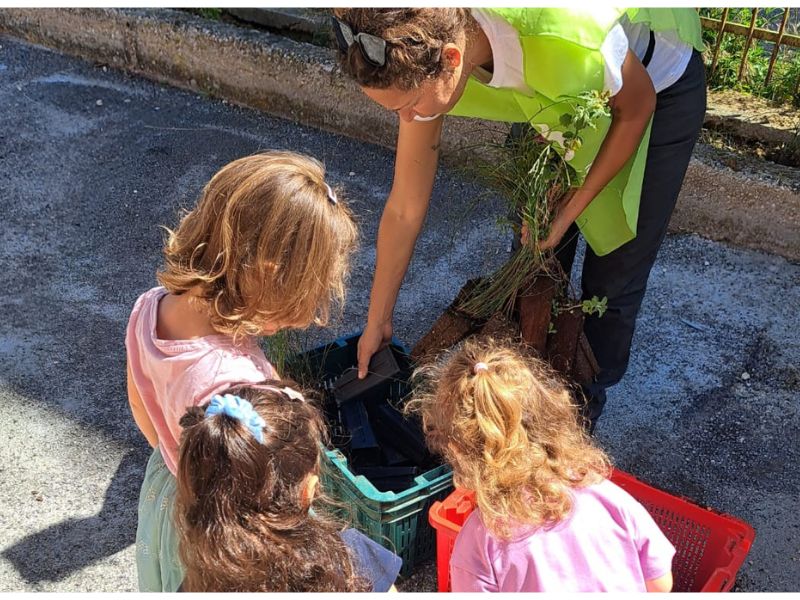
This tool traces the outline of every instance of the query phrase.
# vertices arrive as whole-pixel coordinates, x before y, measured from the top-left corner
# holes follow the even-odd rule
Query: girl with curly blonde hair
[[[175,230],[168,230],[164,247],[164,264],[157,277],[161,285],[142,294],[135,302],[126,331],[129,400],[135,422],[154,450],[147,466],[140,496],[136,559],[140,591],[176,591],[183,577],[172,519],[181,426],[179,420],[189,406],[197,406],[231,385],[257,382],[277,376],[257,342],[257,336],[267,336],[287,328],[302,328],[327,322],[332,305],[343,301],[349,259],[358,237],[351,212],[326,181],[324,166],[314,158],[287,151],[270,151],[235,160],[218,171],[203,190],[198,205],[186,213]]]
[[[450,565],[452,591],[669,591],[672,585],[671,564],[675,550],[646,511],[636,500],[609,480],[611,462],[584,431],[568,389],[545,364],[490,341],[469,340],[443,364],[429,369],[434,388],[413,403],[421,414],[428,444],[452,465],[456,486],[475,491],[476,510],[469,516],[456,540]]]

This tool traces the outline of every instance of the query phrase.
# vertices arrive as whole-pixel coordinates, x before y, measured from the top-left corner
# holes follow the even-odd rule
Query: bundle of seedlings
[[[542,250],[539,243],[548,237],[553,219],[559,206],[569,198],[571,191],[582,183],[583,177],[567,161],[582,144],[581,134],[586,128],[594,129],[598,118],[608,115],[608,95],[603,93],[591,92],[559,102],[569,103],[572,111],[563,113],[560,120],[564,130],[560,132],[547,130],[544,134],[536,132],[532,125],[523,135],[510,136],[505,144],[489,144],[489,159],[478,159],[474,169],[479,178],[501,193],[515,219],[508,219],[517,237],[526,229],[528,239],[516,249],[507,263],[491,275],[479,281],[459,304],[458,309],[474,319],[487,319],[500,312],[511,315],[518,306],[518,299],[529,294],[540,278],[553,280],[556,288],[565,288],[570,275],[563,272],[551,249]],[[530,123],[537,121],[535,114]]]

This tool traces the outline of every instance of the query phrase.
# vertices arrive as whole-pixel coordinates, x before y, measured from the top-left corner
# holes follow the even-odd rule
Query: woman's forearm
[[[639,115],[638,119],[613,119],[609,130],[594,162],[583,184],[575,192],[568,204],[564,207],[565,215],[572,223],[588,205],[620,171],[630,159],[638,147],[649,122],[651,115]]]
[[[425,213],[412,215],[399,214],[392,206],[390,197],[381,219],[377,240],[375,273],[369,307],[368,322],[381,323],[391,320],[398,293],[412,256],[418,236],[424,222]]]
[[[390,321],[399,291],[427,213],[438,163],[439,144],[443,118],[428,122],[401,122],[399,132],[393,185],[380,222],[376,247],[376,266],[367,321],[376,324]]]

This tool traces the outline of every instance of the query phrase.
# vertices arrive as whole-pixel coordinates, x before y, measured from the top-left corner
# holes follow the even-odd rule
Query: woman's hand
[[[555,248],[559,243],[568,229],[574,221],[574,218],[569,218],[564,210],[559,210],[552,222],[549,234],[544,240],[540,241],[539,246],[540,250],[545,250]]]
[[[573,216],[568,207],[576,192],[575,190],[570,190],[560,200],[556,208],[556,214],[551,224],[551,228],[547,238],[539,241],[539,249],[544,250],[556,247],[577,216]],[[530,236],[527,224],[523,222],[521,233],[521,240],[523,244],[528,244]]]
[[[443,119],[424,122],[400,121],[393,185],[381,218],[376,245],[376,264],[366,326],[358,345],[359,378],[365,378],[371,357],[384,344],[392,339],[392,316],[400,286],[404,277],[427,213],[437,168],[440,137]]]
[[[360,380],[367,376],[370,361],[373,355],[384,346],[391,342],[393,331],[393,327],[391,321],[386,321],[382,323],[376,324],[368,322],[358,342],[358,376]]]

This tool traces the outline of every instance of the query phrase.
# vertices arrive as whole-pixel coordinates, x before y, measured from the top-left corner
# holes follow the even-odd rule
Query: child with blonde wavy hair
[[[475,492],[476,509],[468,518],[456,540],[449,567],[453,591],[554,592],[581,591],[670,591],[672,584],[671,564],[675,550],[643,506],[608,479],[611,467],[607,455],[595,445],[579,423],[578,411],[565,384],[541,361],[524,357],[509,347],[472,339],[440,366],[431,367],[433,392],[416,400],[429,445],[452,465],[455,484]]]
[[[326,441],[326,427],[320,413],[290,381],[267,381],[260,384],[233,387],[202,406],[189,408],[181,420],[183,428],[178,466],[175,514],[179,532],[179,553],[186,570],[181,592],[316,592],[391,591],[403,560],[357,531],[346,528],[320,510],[319,480],[321,448]]]
[[[164,249],[164,266],[157,276],[161,285],[142,294],[133,307],[126,333],[129,402],[137,425],[153,448],[140,493],[136,559],[140,591],[176,591],[183,577],[172,518],[180,429],[179,421],[188,407],[200,405],[231,385],[274,379],[277,375],[257,343],[256,336],[271,335],[285,328],[304,328],[313,323],[325,325],[333,303],[343,302],[349,259],[357,241],[357,230],[350,212],[326,181],[323,165],[312,158],[287,151],[271,151],[235,160],[222,168],[204,188],[197,206],[186,214],[175,231],[169,230]]]

